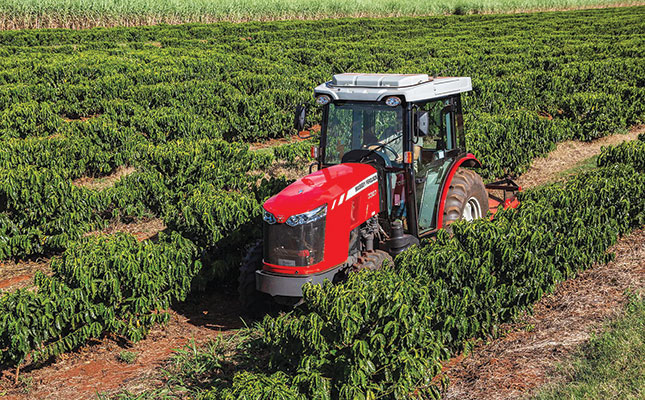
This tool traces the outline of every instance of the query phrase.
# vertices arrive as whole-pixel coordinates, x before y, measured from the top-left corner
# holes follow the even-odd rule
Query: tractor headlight
[[[326,204],[313,210],[301,214],[290,216],[285,223],[292,227],[316,221],[326,216],[327,208]]]
[[[387,98],[386,97],[385,104],[391,107],[395,107],[401,104],[401,100],[399,97],[395,96],[391,96]]]
[[[315,100],[317,104],[323,106],[331,102],[331,100],[330,96],[326,95],[318,95]]]
[[[274,215],[269,212],[265,210],[263,210],[263,220],[268,223],[271,224],[275,224],[277,221]]]

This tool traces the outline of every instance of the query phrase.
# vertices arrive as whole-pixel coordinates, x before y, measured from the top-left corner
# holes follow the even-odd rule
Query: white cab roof
[[[348,73],[335,75],[332,80],[316,87],[314,91],[314,95],[327,94],[335,100],[379,101],[388,96],[397,95],[405,97],[405,101],[412,102],[434,99],[472,90],[471,77],[445,77],[433,78],[425,74],[369,74]]]

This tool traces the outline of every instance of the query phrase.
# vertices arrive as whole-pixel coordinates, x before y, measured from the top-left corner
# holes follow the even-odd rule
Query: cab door
[[[459,98],[455,96],[419,104],[416,110],[415,129],[416,135],[413,139],[414,147],[414,162],[419,234],[421,236],[436,229],[436,214],[442,186],[451,166],[463,153],[458,142],[456,112],[459,107]]]

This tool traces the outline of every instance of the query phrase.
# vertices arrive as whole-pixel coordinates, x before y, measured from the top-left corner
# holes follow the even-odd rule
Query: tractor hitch
[[[504,209],[509,208],[517,208],[519,205],[519,201],[516,196],[517,192],[522,191],[522,188],[509,177],[485,185],[489,198],[489,208],[492,213],[491,220],[493,219],[495,214],[501,205]],[[503,198],[496,195],[491,191],[503,191]]]

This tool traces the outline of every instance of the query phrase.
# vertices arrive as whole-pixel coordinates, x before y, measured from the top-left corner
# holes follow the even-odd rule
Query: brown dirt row
[[[100,177],[83,177],[75,180],[71,183],[80,187],[84,187],[99,191],[111,187],[118,181],[122,178],[131,174],[137,170],[133,167],[129,166],[119,166],[115,171],[110,174],[106,176]]]
[[[128,223],[124,223],[119,221],[112,221],[108,227],[100,231],[88,232],[85,236],[89,236],[105,234],[113,234],[119,232],[128,233],[134,236],[140,241],[148,239],[154,240],[160,232],[166,229],[166,226],[162,219],[158,218],[145,218]]]
[[[529,396],[537,388],[554,378],[556,365],[567,360],[571,353],[601,327],[603,321],[621,313],[628,298],[626,290],[636,291],[645,289],[645,230],[638,230],[620,239],[610,250],[616,254],[615,260],[605,265],[600,264],[572,279],[561,283],[551,295],[545,297],[534,306],[532,315],[525,315],[519,323],[505,325],[502,329],[510,333],[487,344],[476,346],[470,355],[457,357],[445,364],[444,371],[451,383],[444,395],[444,399],[477,400],[519,399]]]
[[[32,260],[10,261],[0,261],[0,293],[13,291],[22,288],[33,287],[33,277],[37,270],[47,274],[51,274],[50,263],[51,259],[47,258],[37,258]]]
[[[603,146],[607,146],[616,145],[625,141],[636,140],[639,134],[645,132],[645,125],[639,125],[631,128],[628,133],[611,135],[600,138],[591,142],[567,141],[558,144],[555,150],[554,150],[544,157],[533,160],[530,168],[526,173],[519,177],[516,181],[522,188],[531,188],[548,182],[552,182],[566,177],[561,177],[562,172],[589,158],[599,154]]]
[[[218,15],[197,15],[184,17],[173,15],[149,15],[116,17],[106,16],[68,16],[51,14],[47,15],[22,15],[0,14],[0,30],[44,29],[59,28],[80,30],[101,27],[125,27],[148,26],[164,24],[175,25],[190,23],[199,23],[206,24],[210,23],[227,22],[239,23],[255,21],[266,22],[286,20],[316,20],[346,18],[378,18],[401,17],[420,17],[438,15],[421,13],[415,14],[410,14],[394,12],[388,13],[357,12],[349,14],[330,14],[296,15],[242,16],[230,15],[226,16]],[[617,7],[627,7],[645,5],[642,1],[624,1],[611,4],[567,7],[548,7],[544,8],[528,7],[500,12],[488,11],[471,12],[470,14],[512,14],[542,12],[563,11]],[[453,15],[451,12],[442,15]]]
[[[279,146],[303,141],[306,139],[302,139],[296,135],[289,136],[291,137],[278,138],[270,139],[265,141],[252,143],[249,144],[249,149],[252,151],[256,151],[261,149],[265,149]],[[317,126],[311,129],[314,133],[320,131],[320,126],[316,125]]]

